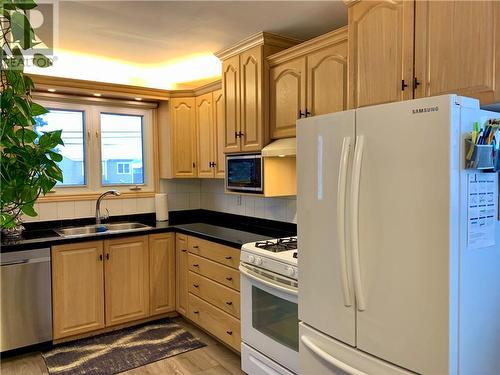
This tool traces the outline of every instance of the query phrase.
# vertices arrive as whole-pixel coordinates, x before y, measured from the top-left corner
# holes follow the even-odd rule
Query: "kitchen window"
[[[130,192],[154,192],[153,108],[131,107],[113,101],[113,105],[104,105],[88,104],[84,101],[72,102],[66,99],[59,102],[36,99],[36,101],[48,109],[49,113],[36,117],[35,131],[40,135],[45,131],[62,130],[63,146],[57,147],[56,151],[62,154],[63,160],[58,163],[63,172],[63,182],[56,185],[52,192],[55,196],[100,193],[113,187],[123,193]]]

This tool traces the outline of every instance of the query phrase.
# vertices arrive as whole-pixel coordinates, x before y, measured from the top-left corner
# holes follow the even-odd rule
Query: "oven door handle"
[[[240,264],[239,269],[239,270],[244,276],[248,277],[248,278],[261,283],[271,288],[279,290],[285,293],[290,294],[296,296],[298,296],[298,291],[299,290],[286,287],[281,284],[271,281],[267,278],[265,279],[249,270],[245,267]]]

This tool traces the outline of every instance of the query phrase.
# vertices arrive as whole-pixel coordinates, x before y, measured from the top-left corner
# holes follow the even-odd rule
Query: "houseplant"
[[[47,132],[40,135],[33,131],[34,117],[48,112],[44,107],[33,102],[32,95],[34,84],[31,78],[23,73],[26,62],[42,67],[51,65],[49,58],[39,53],[31,55],[30,50],[39,43],[27,16],[27,12],[37,6],[32,0],[0,0],[2,37],[1,80],[1,122],[0,141],[1,157],[0,206],[1,210],[0,225],[3,234],[10,237],[19,237],[23,229],[21,219],[22,215],[37,216],[34,205],[38,197],[50,191],[58,181],[63,182],[62,170],[56,164],[63,158],[54,148],[63,144],[60,131]]]

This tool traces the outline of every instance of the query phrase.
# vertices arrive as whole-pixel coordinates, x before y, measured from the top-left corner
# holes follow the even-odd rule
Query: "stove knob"
[[[294,276],[295,272],[294,268],[291,267],[287,267],[286,270],[288,276]]]
[[[255,261],[255,257],[253,255],[249,255],[248,259],[250,263],[254,263]]]
[[[263,262],[262,258],[258,257],[256,257],[255,263],[260,266],[260,264],[261,266]]]

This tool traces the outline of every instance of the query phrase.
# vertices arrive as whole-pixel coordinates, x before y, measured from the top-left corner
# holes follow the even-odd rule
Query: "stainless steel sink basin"
[[[61,228],[55,230],[58,234],[64,237],[76,237],[96,235],[104,233],[130,232],[147,229],[151,227],[144,224],[132,222],[127,222],[123,223],[118,223],[104,224],[94,225],[80,226]]]

